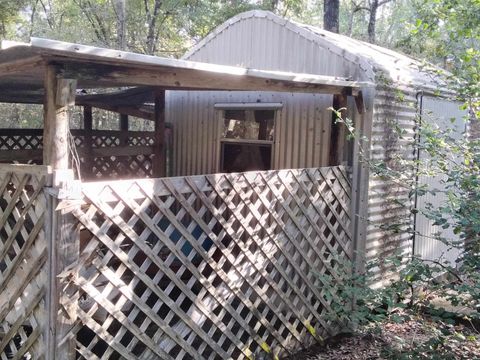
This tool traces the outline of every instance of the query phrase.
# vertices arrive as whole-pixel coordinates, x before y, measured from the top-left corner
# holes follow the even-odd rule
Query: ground
[[[462,359],[469,360],[480,359],[480,332],[476,330],[477,326],[469,321],[461,321],[454,325],[439,322],[425,316],[415,316],[402,323],[388,322],[384,324],[371,327],[357,334],[342,334],[328,340],[325,344],[316,346],[290,357],[285,360],[329,360],[354,359],[363,360],[386,359],[441,359],[450,360]]]

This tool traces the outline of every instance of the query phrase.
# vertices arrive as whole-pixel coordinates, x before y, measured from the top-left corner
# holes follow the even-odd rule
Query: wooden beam
[[[15,90],[6,89],[4,90],[0,89],[0,102],[5,103],[31,104],[43,104],[44,96],[43,91],[41,92],[33,90]]]
[[[110,105],[102,103],[85,101],[81,100],[76,101],[76,105],[80,105],[89,106],[97,108],[104,110],[126,115],[142,118],[144,119],[153,120],[154,114],[153,112],[150,112],[144,109],[134,107],[126,106],[118,106]]]
[[[166,153],[164,144],[165,136],[165,90],[159,90],[155,92],[155,114],[154,119],[155,125],[155,151],[153,169],[153,177],[165,177],[166,173]]]
[[[42,149],[19,149],[17,150],[0,150],[0,163],[11,163],[15,161],[19,163],[26,164],[31,160],[41,160],[43,153]]]
[[[154,146],[116,146],[114,147],[107,147],[93,148],[91,151],[93,158],[101,157],[120,156],[124,156],[147,155],[154,154],[156,150]],[[77,150],[80,156],[84,155],[86,150],[88,149],[82,148]]]
[[[77,97],[78,104],[97,103],[102,103],[107,105],[116,106],[123,106],[127,104],[133,106],[140,106],[147,102],[153,103],[154,99],[154,89],[146,87],[135,87],[124,90],[106,93],[98,94],[91,94],[81,95]]]
[[[156,153],[157,149],[153,146],[122,146],[108,147],[94,148],[85,146],[76,150],[80,156],[86,158],[91,157],[92,159],[98,157],[123,156],[148,155]],[[42,159],[42,149],[20,149],[16,150],[0,150],[0,163],[12,163],[13,161],[24,162],[31,160],[38,160]]]
[[[320,79],[316,80],[312,74],[311,79],[306,76],[302,82],[302,74],[295,74],[281,75],[268,77],[268,73],[244,69],[244,74],[239,73],[239,68],[235,74],[210,71],[204,71],[192,68],[177,68],[173,67],[144,65],[140,66],[132,66],[109,65],[101,63],[88,63],[64,62],[64,77],[77,77],[85,81],[93,81],[104,86],[141,86],[164,87],[176,89],[227,90],[252,91],[269,91],[292,92],[337,94],[343,94],[358,86],[355,82],[330,79],[326,80]]]
[[[25,58],[16,58],[13,55],[11,61],[8,61],[0,63],[0,77],[11,75],[13,74],[24,73],[31,70],[36,70],[44,67],[45,61],[42,56],[29,56]]]

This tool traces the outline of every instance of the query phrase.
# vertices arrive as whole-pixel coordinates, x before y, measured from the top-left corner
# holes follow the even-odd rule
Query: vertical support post
[[[166,172],[166,164],[165,137],[165,90],[155,90],[155,107],[154,112],[155,134],[155,151],[153,169],[153,177],[164,177]]]
[[[43,139],[44,143],[43,160],[43,165],[51,165],[53,169],[68,169],[69,163],[69,106],[74,105],[75,98],[76,80],[57,78],[58,69],[49,64],[46,68],[45,81],[44,120],[44,130]]]
[[[75,339],[69,339],[68,334],[75,319],[75,308],[76,300],[71,298],[73,291],[69,288],[62,288],[58,275],[78,258],[79,252],[79,237],[74,225],[73,218],[62,210],[57,212],[58,198],[49,198],[49,212],[46,230],[49,234],[48,251],[49,277],[46,303],[47,309],[47,322],[45,338],[47,347],[46,358],[53,360],[66,360],[75,359]],[[45,165],[51,165],[53,172],[53,191],[68,188],[73,180],[73,172],[69,167],[69,132],[70,108],[75,102],[76,80],[62,78],[58,69],[52,65],[47,65],[45,73],[44,126],[44,150],[43,157]],[[68,340],[62,342],[63,338]]]
[[[367,89],[364,94],[365,101],[364,106],[365,111],[360,112],[356,110],[355,133],[355,138],[353,148],[353,157],[352,202],[351,206],[352,220],[352,230],[354,245],[354,252],[353,257],[356,267],[356,271],[362,273],[365,271],[366,249],[366,237],[368,222],[369,182],[370,173],[369,168],[371,139],[373,122],[374,89]]]
[[[120,114],[119,116],[120,126],[120,133],[121,131],[120,140],[120,145],[121,147],[126,146],[128,146],[128,137],[129,123],[129,119],[128,115],[124,114]]]
[[[87,178],[93,177],[94,160],[93,155],[93,114],[91,106],[84,106],[83,109],[84,133],[84,142],[85,150],[84,167],[86,174],[85,174]]]
[[[340,165],[344,159],[345,152],[346,138],[346,133],[345,124],[337,121],[337,117],[335,113],[332,113],[331,136],[330,148],[329,153],[329,166],[335,166]],[[344,118],[346,114],[347,102],[347,96],[342,94],[336,94],[333,98],[333,109],[337,110],[343,109],[341,112],[342,118]]]

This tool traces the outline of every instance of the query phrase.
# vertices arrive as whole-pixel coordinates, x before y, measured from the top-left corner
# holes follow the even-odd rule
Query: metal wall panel
[[[218,170],[219,160],[219,144],[221,133],[221,117],[222,111],[214,108],[216,103],[236,103],[240,102],[255,103],[262,103],[275,102],[282,103],[283,107],[277,111],[275,129],[274,160],[273,158],[274,169],[313,167],[327,166],[330,146],[330,130],[332,114],[328,108],[332,105],[333,97],[328,95],[254,92],[214,92],[190,91],[188,92],[168,92],[167,97],[167,117],[174,127],[174,174],[178,176],[214,173]]]
[[[441,192],[445,189],[444,178],[441,176],[425,176],[423,175],[419,177],[419,184],[423,185],[426,184],[429,189],[433,189],[440,190],[435,195],[431,194],[417,197],[417,207],[420,211],[416,216],[416,220],[415,224],[418,235],[416,235],[414,253],[425,259],[432,260],[448,260],[453,266],[461,250],[457,248],[453,249],[437,239],[435,239],[435,234],[439,234],[442,237],[448,240],[459,241],[458,235],[453,234],[452,228],[444,229],[436,225],[421,212],[428,204],[432,204],[434,209],[440,207],[446,200],[446,194]],[[459,108],[460,104],[455,102],[439,98],[423,97],[422,105],[422,118],[440,129],[453,129],[451,136],[455,139],[461,139],[465,132],[466,124],[464,118],[467,113]],[[421,151],[419,156],[420,160],[428,159],[428,155],[425,151]],[[451,118],[456,120],[452,123]]]
[[[368,221],[366,245],[366,257],[368,261],[379,260],[379,266],[373,270],[372,283],[386,283],[398,271],[387,262],[382,261],[396,254],[402,253],[408,255],[412,253],[411,222],[411,210],[412,204],[408,195],[409,189],[404,187],[402,183],[377,176],[371,172],[369,184],[369,200]],[[399,166],[398,159],[404,159],[413,160],[416,122],[416,99],[414,94],[402,93],[392,87],[378,87],[374,105],[374,115],[371,142],[371,163],[381,163],[393,169]],[[414,177],[414,169],[405,169],[412,172],[404,175]]]

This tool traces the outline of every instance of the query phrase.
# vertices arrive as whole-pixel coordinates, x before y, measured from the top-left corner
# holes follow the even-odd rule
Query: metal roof
[[[185,54],[184,59],[188,59],[213,39],[236,23],[253,18],[259,18],[273,22],[315,43],[320,47],[327,49],[331,52],[344,57],[355,63],[367,73],[371,82],[378,82],[377,74],[380,70],[389,80],[409,85],[436,86],[442,83],[445,76],[438,73],[439,68],[395,51],[342,35],[330,32],[317,27],[303,24],[280,17],[268,11],[254,10],[236,15],[218,27]]]

